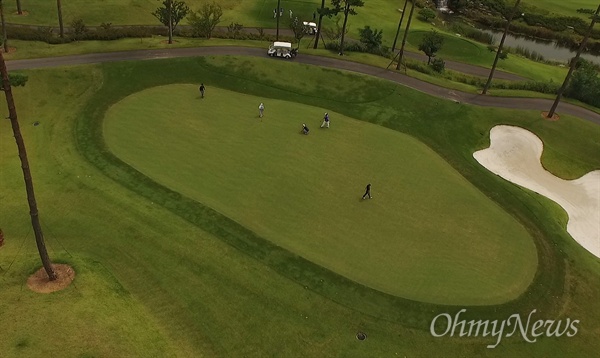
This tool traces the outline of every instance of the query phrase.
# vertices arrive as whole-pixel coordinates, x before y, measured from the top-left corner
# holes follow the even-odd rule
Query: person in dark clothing
[[[205,86],[203,84],[202,82],[199,88],[200,94],[201,94],[201,98],[204,98],[205,88]]]
[[[309,129],[306,125],[306,124],[301,125],[303,126],[302,131],[303,134],[308,135],[309,131]]]
[[[371,193],[371,184],[369,184],[371,183],[367,184],[365,193],[362,198],[362,199],[366,199],[367,195],[370,200],[372,198]]]

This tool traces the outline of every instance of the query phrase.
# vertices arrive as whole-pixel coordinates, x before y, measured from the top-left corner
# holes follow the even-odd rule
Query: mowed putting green
[[[196,85],[179,84],[152,88],[131,95],[110,108],[105,118],[104,135],[108,148],[121,159],[157,182],[213,208],[274,243],[357,282],[391,294],[416,300],[444,304],[478,305],[501,303],[516,298],[526,289],[535,274],[537,259],[535,246],[523,227],[474,187],[435,153],[416,139],[398,132],[330,112],[331,129],[319,129],[325,109],[227,91],[208,86],[205,99],[200,99]],[[373,200],[361,200],[365,185],[372,182]],[[265,102],[265,117],[261,120],[258,116],[258,104]],[[300,134],[302,122],[312,130],[308,136]]]

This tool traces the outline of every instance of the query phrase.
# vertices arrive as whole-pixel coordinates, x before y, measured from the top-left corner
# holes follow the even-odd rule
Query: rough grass
[[[527,0],[522,3],[535,8],[535,11],[545,14],[553,14],[559,16],[568,16],[581,17],[588,20],[591,15],[579,13],[575,10],[582,8],[595,10],[597,8],[598,4],[596,0],[572,0],[568,1],[556,0],[543,0],[539,1]]]
[[[519,125],[531,130],[561,154],[574,144],[558,130],[557,123],[540,120],[539,113],[469,107],[435,99],[410,90],[384,100],[353,105],[341,100],[315,97],[313,88],[288,92],[264,84],[250,72],[247,76],[230,76],[203,59],[174,60],[129,62],[72,68],[29,71],[30,80],[26,87],[14,90],[28,147],[44,226],[52,233],[49,239],[52,255],[72,254],[63,259],[71,263],[81,256],[102,263],[154,320],[168,348],[165,355],[292,356],[338,355],[355,356],[436,356],[442,353],[457,356],[594,356],[598,350],[597,334],[600,315],[597,303],[600,263],[572,241],[565,231],[565,213],[544,198],[518,188],[489,173],[472,160],[472,152],[488,145],[489,129],[499,123]],[[573,338],[541,339],[535,344],[525,344],[519,336],[506,339],[494,351],[484,348],[495,339],[432,338],[427,330],[432,318],[440,312],[454,313],[458,308],[423,304],[387,296],[346,280],[276,248],[223,217],[150,182],[105,152],[100,128],[105,111],[122,98],[146,88],[174,83],[196,83],[202,81],[247,94],[313,105],[410,134],[427,144],[501,207],[520,221],[534,238],[540,261],[534,282],[523,296],[505,306],[467,307],[470,319],[505,319],[515,312],[527,315],[534,307],[544,319],[564,318],[581,319],[581,331]],[[0,249],[0,265],[6,271],[15,251],[13,241],[27,236],[29,224],[18,160],[7,121],[0,121],[0,219],[9,245]],[[599,138],[580,120],[571,117],[569,129],[579,140],[578,162],[564,169],[562,160],[543,164],[558,176],[579,175],[600,167],[595,144]],[[1,310],[2,322],[39,319],[25,312],[14,316],[22,302],[15,301],[9,310]],[[45,331],[31,330],[37,346],[61,348],[60,342],[45,338]],[[24,336],[12,341],[0,341],[0,347],[33,345]],[[43,307],[45,315],[58,306],[58,297],[49,295]],[[88,296],[88,305],[103,313],[102,301]],[[65,318],[65,330],[74,334],[81,328]],[[100,351],[119,356],[107,339]],[[130,342],[129,351],[150,357],[152,351],[135,350],[136,343]],[[361,343],[354,336],[359,329],[370,337]],[[287,64],[289,78],[295,81],[294,64]],[[92,332],[95,326],[87,323],[82,335]],[[257,59],[256,66],[263,70],[265,62]],[[6,276],[0,276],[4,289]],[[41,126],[30,125],[40,119]]]

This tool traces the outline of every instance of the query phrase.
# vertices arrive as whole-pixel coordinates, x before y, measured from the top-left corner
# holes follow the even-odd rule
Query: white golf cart
[[[317,24],[313,22],[309,22],[305,21],[303,22],[304,30],[307,34],[312,35],[316,34],[318,29],[317,28]]]
[[[282,57],[288,59],[295,57],[297,53],[297,49],[292,49],[292,44],[289,42],[281,42],[277,41],[272,43],[269,47],[268,51],[268,55],[272,57]]]

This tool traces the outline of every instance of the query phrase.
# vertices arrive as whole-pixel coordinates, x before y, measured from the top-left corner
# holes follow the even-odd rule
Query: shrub
[[[426,22],[430,19],[434,19],[436,16],[437,15],[435,11],[428,7],[425,7],[418,11],[419,16],[422,20]]]
[[[439,73],[442,73],[445,69],[445,62],[443,59],[439,58],[432,59],[431,66],[433,70]]]
[[[243,28],[243,25],[241,24],[232,22],[231,24],[227,26],[227,31],[232,37],[229,38],[237,39],[239,37],[240,33]]]
[[[382,30],[378,30],[376,29],[372,30],[369,25],[363,28],[358,30],[360,37],[360,42],[370,51],[381,47],[382,43]]]

